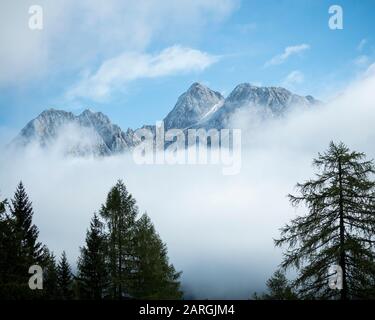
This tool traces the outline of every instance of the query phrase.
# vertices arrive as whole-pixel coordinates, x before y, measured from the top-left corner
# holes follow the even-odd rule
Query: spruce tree
[[[106,222],[108,233],[108,270],[110,282],[110,289],[109,296],[113,299],[120,299],[129,298],[132,285],[134,265],[134,229],[136,216],[138,211],[135,200],[127,190],[123,182],[119,180],[116,185],[111,189],[107,197],[106,203],[102,207],[100,214]]]
[[[59,298],[64,300],[68,300],[73,299],[73,277],[70,266],[67,259],[65,251],[63,251],[61,258],[57,267],[57,279],[59,294]]]
[[[307,214],[297,217],[281,229],[281,238],[275,241],[276,246],[288,245],[281,267],[297,267],[298,275],[293,286],[298,289],[300,297],[325,299],[330,298],[350,299],[370,297],[373,291],[373,280],[375,272],[374,253],[375,220],[374,207],[374,191],[375,183],[370,179],[374,173],[373,161],[365,161],[365,154],[351,151],[342,143],[335,145],[332,141],[328,150],[324,153],[319,155],[313,162],[318,171],[315,178],[297,185],[299,195],[289,195],[291,203],[295,205],[304,204],[307,209]],[[342,281],[343,287],[341,291],[329,289],[328,280],[331,276],[328,271],[332,265],[339,265],[342,270]]]
[[[293,291],[291,285],[286,277],[284,272],[280,270],[277,270],[270,279],[267,280],[267,284],[268,292],[262,296],[262,299],[269,300],[297,300],[297,295]]]
[[[0,202],[0,300],[9,297],[9,292],[8,288],[10,280],[9,276],[13,271],[13,267],[15,262],[13,234],[11,229],[10,220],[9,216],[6,211],[6,206],[7,202],[5,200]]]
[[[182,273],[176,272],[173,265],[169,264],[166,245],[162,241],[156,231],[149,217],[145,214],[136,222],[135,237],[135,250],[136,266],[134,274],[135,279],[134,284],[133,297],[140,299],[182,299],[179,278]]]
[[[50,300],[54,300],[59,298],[58,272],[56,263],[56,259],[53,253],[46,249],[45,248],[43,258],[43,288],[44,298]]]
[[[81,299],[92,299],[96,300],[103,299],[106,294],[108,282],[105,256],[106,258],[106,238],[103,229],[103,224],[95,213],[90,225],[90,229],[87,231],[86,238],[86,245],[80,249],[81,253],[78,263],[78,272],[79,294]]]
[[[22,182],[20,182],[15,193],[10,210],[11,214],[13,230],[15,237],[17,249],[17,255],[20,261],[22,261],[21,266],[22,266],[21,271],[26,267],[28,269],[30,265],[40,263],[42,257],[43,249],[41,243],[37,241],[39,232],[36,226],[32,223],[33,213],[32,203],[30,202]]]
[[[2,256],[3,282],[2,289],[6,294],[8,298],[21,299],[27,299],[39,297],[41,295],[35,290],[29,290],[28,281],[30,276],[28,272],[30,265],[42,265],[42,258],[43,248],[40,242],[38,242],[38,228],[32,223],[33,213],[32,204],[29,199],[22,182],[20,182],[15,193],[14,197],[11,201],[10,210],[10,214],[4,214],[4,205],[2,205],[1,223],[3,231],[2,234]]]

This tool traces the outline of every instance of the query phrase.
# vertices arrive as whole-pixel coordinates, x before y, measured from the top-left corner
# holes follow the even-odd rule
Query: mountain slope
[[[303,108],[308,108],[321,103],[310,96],[299,96],[281,87],[259,87],[244,83],[237,86],[226,99],[220,94],[199,83],[193,83],[186,92],[181,95],[173,109],[164,119],[165,130],[174,129],[180,129],[185,130],[189,128],[220,129],[236,126],[230,121],[238,111],[250,111],[250,116],[265,120],[271,117],[282,117],[294,107]],[[45,148],[61,147],[64,153],[76,155],[96,155],[101,156],[122,153],[131,149],[138,144],[139,140],[132,129],[123,132],[119,126],[112,124],[109,118],[102,113],[86,110],[76,117],[72,112],[50,109],[43,112],[36,118],[27,124],[13,141],[13,146],[24,147],[33,143]],[[141,128],[150,129],[155,136],[155,125],[146,125]]]
[[[164,119],[164,125],[166,130],[173,128],[182,129],[186,128],[198,122],[199,121],[215,108],[220,107],[224,101],[224,97],[218,92],[216,92],[203,85],[195,82],[188,90],[180,96],[174,108]]]
[[[116,125],[112,124],[108,117],[99,112],[94,112],[86,110],[76,117],[72,112],[50,109],[42,112],[39,116],[28,123],[14,140],[12,145],[21,146],[26,146],[34,143],[39,145],[44,148],[53,146],[58,143],[62,144],[63,151],[70,154],[83,155],[91,154],[94,155],[107,155],[124,152],[134,146],[134,133],[131,129],[125,133]]]
[[[319,103],[319,101],[310,96],[303,97],[292,93],[286,89],[279,87],[262,87],[254,86],[248,83],[243,83],[236,87],[225,100],[223,106],[206,118],[194,125],[194,127],[213,128],[219,129],[231,127],[230,120],[234,113],[240,110],[251,110],[259,116],[263,118],[272,117],[279,117],[284,115],[294,107],[300,108],[313,106]]]

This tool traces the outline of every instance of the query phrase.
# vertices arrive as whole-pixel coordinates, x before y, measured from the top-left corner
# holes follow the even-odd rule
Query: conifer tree
[[[106,223],[108,232],[108,269],[110,281],[110,291],[109,296],[113,299],[120,299],[129,298],[133,280],[134,260],[134,229],[136,216],[138,211],[135,200],[127,190],[123,182],[119,180],[116,185],[111,189],[107,197],[106,203],[102,207],[100,214],[104,219]]]
[[[87,231],[86,238],[86,245],[80,249],[81,251],[81,255],[78,262],[78,272],[79,294],[81,299],[92,299],[96,300],[103,299],[106,294],[108,282],[106,263],[105,256],[106,258],[106,238],[103,229],[103,224],[95,213],[90,225],[90,229]]]
[[[318,298],[322,299],[331,298],[349,299],[370,297],[373,291],[373,280],[375,272],[374,253],[375,236],[374,191],[375,183],[371,179],[374,172],[374,167],[372,161],[366,161],[364,153],[352,152],[342,143],[336,144],[332,142],[326,152],[318,156],[313,163],[318,171],[315,178],[301,184],[297,184],[299,195],[289,195],[292,205],[304,204],[307,209],[307,214],[296,218],[281,229],[281,238],[275,241],[278,246],[287,245],[288,249],[285,253],[282,268],[297,267],[298,275],[293,286],[298,289],[300,296],[306,298]],[[332,275],[328,272],[332,265],[338,265],[342,270],[342,281],[343,287],[341,291],[329,289],[328,280]]]
[[[291,285],[286,277],[284,272],[280,270],[277,270],[270,279],[267,280],[267,284],[268,292],[262,296],[262,299],[269,300],[297,300],[297,295],[293,291]]]
[[[68,300],[73,299],[73,277],[70,266],[67,259],[65,251],[63,251],[61,258],[57,267],[57,279],[59,294],[59,298],[64,300]]]
[[[43,288],[44,298],[50,300],[54,300],[59,298],[58,272],[56,263],[56,259],[53,253],[46,248],[44,251],[43,260]]]
[[[15,193],[10,210],[11,214],[13,231],[15,238],[17,249],[17,256],[20,262],[20,272],[24,271],[24,268],[28,269],[30,265],[40,263],[42,257],[43,249],[41,243],[37,241],[39,232],[36,226],[32,223],[33,213],[32,203],[30,202],[22,182],[20,182]]]
[[[181,273],[175,271],[174,265],[169,264],[166,245],[162,241],[156,231],[149,217],[145,214],[136,222],[135,237],[135,247],[136,267],[134,275],[135,277],[133,295],[137,299],[182,299],[182,294],[179,279]]]
[[[6,294],[8,298],[17,299],[26,299],[35,298],[40,296],[36,290],[32,291],[28,286],[28,281],[30,276],[28,272],[30,266],[35,265],[41,265],[42,259],[43,248],[40,242],[38,242],[38,228],[32,223],[33,213],[32,205],[28,197],[22,182],[20,182],[16,190],[14,197],[11,201],[10,210],[10,214],[4,214],[4,203],[1,207],[2,211],[1,217],[2,233],[2,244],[1,255],[3,255],[1,266],[3,273],[3,282],[2,289]]]
[[[9,281],[10,283],[9,274],[13,271],[14,257],[13,236],[10,224],[10,219],[6,212],[6,200],[0,201],[0,299],[7,297],[9,293],[8,286]]]

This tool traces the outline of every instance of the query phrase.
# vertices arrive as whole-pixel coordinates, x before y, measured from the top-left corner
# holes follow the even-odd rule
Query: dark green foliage
[[[1,284],[0,295],[5,296],[9,299],[31,299],[40,297],[40,293],[36,290],[30,290],[28,284],[29,276],[28,272],[30,265],[42,265],[42,255],[43,249],[41,243],[38,242],[38,229],[32,222],[33,212],[32,205],[29,200],[22,182],[20,182],[15,193],[14,197],[11,202],[9,215],[5,211],[5,205],[3,202],[0,206],[1,243],[0,247],[1,261],[1,274],[0,278]]]
[[[261,296],[260,299],[269,300],[297,300],[297,295],[293,291],[291,285],[286,277],[284,272],[278,269],[273,275],[267,282],[268,293]]]
[[[127,190],[122,181],[118,181],[108,194],[106,202],[103,206],[100,213],[106,222],[108,231],[108,271],[110,279],[110,287],[109,296],[113,299],[122,299],[131,297],[130,292],[132,287],[134,264],[134,229],[136,216],[138,211],[135,200]]]
[[[68,300],[77,298],[82,299],[124,299],[128,298],[147,299],[182,299],[179,279],[181,274],[174,269],[173,265],[169,264],[166,245],[161,240],[148,216],[144,215],[137,221],[138,211],[135,200],[120,180],[109,192],[107,199],[100,212],[105,224],[100,221],[99,217],[95,214],[86,235],[86,244],[81,249],[81,254],[78,261],[78,275],[75,280],[64,251],[57,266],[54,254],[38,242],[38,230],[32,223],[33,209],[22,183],[20,183],[7,213],[5,201],[0,202],[0,299],[59,299]],[[43,290],[31,290],[28,285],[28,281],[31,276],[28,272],[30,265],[41,265],[43,272]]]
[[[0,202],[0,299],[8,296],[7,287],[9,280],[9,275],[12,270],[12,263],[14,263],[14,257],[12,233],[9,217],[6,212],[6,200]]]
[[[79,297],[82,299],[93,299],[97,300],[101,299],[105,296],[108,283],[108,279],[106,269],[106,263],[105,259],[106,255],[106,238],[103,229],[103,225],[96,214],[95,214],[90,224],[90,228],[87,232],[86,239],[86,246],[81,249],[81,255],[78,262],[78,283]]]
[[[100,213],[106,222],[107,230],[107,244],[106,257],[109,279],[109,298],[116,299],[132,298],[143,299],[178,299],[182,297],[179,280],[180,273],[176,272],[173,266],[169,264],[167,254],[167,249],[156,232],[149,218],[145,215],[136,221],[138,211],[135,200],[127,190],[122,181],[118,181],[108,194],[107,200]]]
[[[173,266],[169,264],[167,254],[167,249],[157,233],[149,217],[145,214],[136,222],[135,237],[135,250],[134,250],[136,261],[135,278],[133,296],[139,299],[182,299],[182,294],[179,281],[180,273],[176,272]]]
[[[65,300],[69,300],[73,298],[73,277],[69,263],[68,263],[65,251],[62,254],[61,258],[57,267],[57,278],[58,288],[59,298]]]
[[[22,182],[20,182],[18,186],[10,209],[14,236],[16,241],[17,253],[18,258],[22,261],[20,268],[29,267],[30,265],[40,263],[42,254],[42,245],[37,240],[39,231],[36,226],[32,224],[33,211],[32,204],[29,200]]]
[[[43,298],[51,300],[59,299],[60,295],[59,296],[58,275],[55,255],[47,249],[45,249],[43,259]]]
[[[374,173],[374,167],[372,161],[365,161],[364,153],[352,152],[342,143],[336,145],[332,142],[327,152],[319,155],[318,159],[314,160],[314,164],[318,171],[315,178],[304,183],[296,185],[300,194],[296,196],[290,195],[290,200],[293,205],[303,204],[307,207],[308,213],[293,220],[281,230],[281,239],[274,241],[278,246],[287,245],[289,249],[285,252],[282,268],[296,267],[299,272],[294,284],[302,298],[317,298],[321,299],[336,298],[346,299],[367,298],[373,295],[374,290],[373,281],[375,270],[374,240],[375,230],[374,190],[375,184],[370,178]],[[340,265],[343,271],[343,290],[339,291],[330,289],[328,285],[329,269],[331,265]]]

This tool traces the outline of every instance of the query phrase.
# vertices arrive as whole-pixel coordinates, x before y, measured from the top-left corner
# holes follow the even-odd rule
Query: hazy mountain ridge
[[[207,129],[214,128],[219,129],[231,127],[230,120],[235,111],[256,109],[263,118],[272,117],[279,117],[295,106],[300,107],[309,107],[321,103],[311,96],[300,96],[280,87],[259,87],[246,83],[240,84],[225,98],[218,92],[214,91],[199,83],[193,83],[188,90],[179,97],[174,107],[164,119],[165,130],[173,129],[203,128]],[[22,147],[35,143],[44,148],[52,147],[61,136],[65,136],[68,128],[74,128],[80,132],[76,138],[74,134],[65,143],[65,152],[70,154],[79,155],[91,154],[101,156],[122,153],[131,149],[139,143],[139,139],[134,135],[134,130],[129,128],[125,132],[117,125],[112,123],[108,117],[100,112],[94,112],[87,109],[77,116],[70,112],[52,109],[44,110],[38,117],[29,122],[21,131],[12,143],[13,146]],[[141,127],[155,132],[155,125],[145,125]]]
[[[321,103],[310,95],[305,97],[294,94],[286,89],[281,87],[260,87],[254,86],[248,83],[244,83],[237,86],[229,95],[225,100],[222,106],[207,118],[193,126],[195,127],[214,128],[219,129],[231,127],[230,119],[236,111],[246,109],[250,110],[254,109],[258,115],[264,118],[271,117],[278,117],[285,114],[294,107],[308,107]]]
[[[50,147],[58,140],[60,135],[64,134],[64,130],[78,130],[89,135],[88,141],[82,141],[82,137],[78,135],[67,148],[67,153],[72,153],[77,155],[90,153],[94,155],[109,155],[123,152],[129,150],[134,144],[135,139],[133,130],[129,129],[124,133],[120,127],[112,123],[108,117],[100,112],[94,112],[87,109],[77,116],[70,112],[52,109],[44,110],[37,118],[32,120],[22,129],[20,133],[11,144],[18,147],[36,143],[43,147]]]

